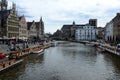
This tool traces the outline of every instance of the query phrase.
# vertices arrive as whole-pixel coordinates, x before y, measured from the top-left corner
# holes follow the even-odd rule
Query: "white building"
[[[28,30],[28,38],[37,37],[37,28],[35,22],[35,21],[31,22],[27,22]]]
[[[83,25],[80,26],[76,29],[75,38],[77,41],[86,40],[90,41],[93,40],[97,40],[97,38],[98,30],[96,26],[85,25],[81,26]]]
[[[106,24],[105,29],[105,40],[108,41],[113,38],[113,22],[111,20],[110,22]]]

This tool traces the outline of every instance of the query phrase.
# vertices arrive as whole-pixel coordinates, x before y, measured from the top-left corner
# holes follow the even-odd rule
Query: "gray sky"
[[[106,23],[110,21],[115,16],[117,12],[120,12],[120,0],[9,0],[9,7],[10,7],[12,2],[15,2],[17,6],[19,16],[24,14],[26,16],[26,20],[29,21],[34,21],[32,20],[39,21],[41,16],[43,17],[43,20],[45,24],[45,32],[49,32],[53,33],[54,32],[58,29],[61,29],[62,25],[65,24],[72,24],[73,20],[74,22],[75,20],[76,24],[86,24],[90,18],[94,18],[98,19],[98,26],[100,26],[104,27]]]

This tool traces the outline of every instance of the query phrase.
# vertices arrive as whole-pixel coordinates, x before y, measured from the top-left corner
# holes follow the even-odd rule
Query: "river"
[[[120,80],[120,57],[113,55],[109,53],[100,53],[95,47],[87,46],[83,44],[78,43],[66,42],[59,42],[56,47],[52,47],[47,49],[42,53],[44,54],[32,54],[25,57],[24,58],[24,62],[20,65],[0,75],[0,80]]]

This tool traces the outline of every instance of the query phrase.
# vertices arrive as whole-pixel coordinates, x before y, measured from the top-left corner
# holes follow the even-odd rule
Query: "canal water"
[[[52,47],[47,49],[42,53],[44,54],[32,54],[28,56],[24,57],[24,62],[20,65],[15,68],[8,71],[0,75],[0,80],[120,80],[120,57],[118,57],[109,53],[100,53],[96,48],[84,45],[84,44],[68,42],[59,42],[56,47]]]

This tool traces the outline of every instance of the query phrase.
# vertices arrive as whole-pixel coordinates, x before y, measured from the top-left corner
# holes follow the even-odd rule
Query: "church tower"
[[[2,0],[0,4],[1,11],[7,10],[8,2],[6,0]]]

